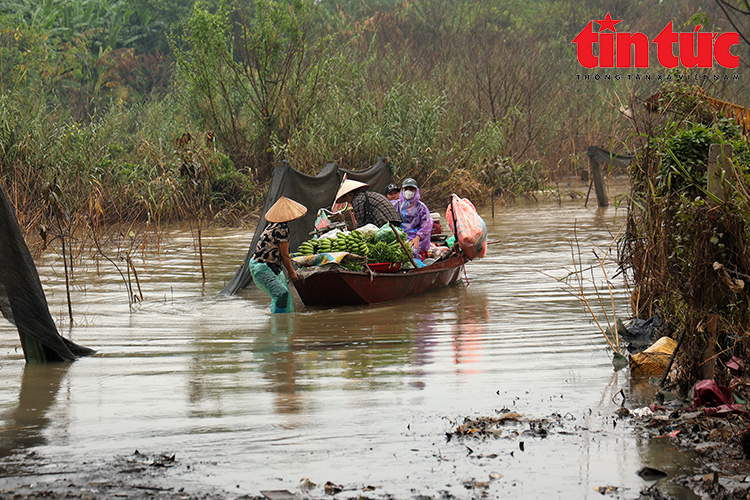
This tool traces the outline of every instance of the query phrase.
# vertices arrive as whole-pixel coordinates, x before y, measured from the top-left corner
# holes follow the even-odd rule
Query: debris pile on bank
[[[672,477],[667,480],[687,487],[703,498],[721,499],[750,498],[750,408],[744,403],[733,403],[725,398],[728,388],[719,386],[712,379],[695,385],[693,400],[678,399],[633,410],[622,408],[617,414],[622,418],[630,418],[635,426],[642,429],[646,437],[653,440],[664,440],[681,449],[692,452],[695,456],[695,471],[691,474]],[[737,391],[730,393],[733,400],[747,401],[747,381],[743,380]],[[642,498],[666,498],[662,496],[648,496],[642,494]]]

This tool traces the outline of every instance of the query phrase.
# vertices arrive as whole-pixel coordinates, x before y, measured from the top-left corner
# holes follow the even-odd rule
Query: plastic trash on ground
[[[670,358],[676,347],[677,343],[675,340],[669,337],[662,337],[651,346],[640,353],[635,353],[630,356],[630,366],[632,374],[653,375],[663,375],[669,363]]]

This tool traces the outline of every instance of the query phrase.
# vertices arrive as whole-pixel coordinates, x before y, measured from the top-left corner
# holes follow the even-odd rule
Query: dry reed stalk
[[[132,285],[131,288],[131,293],[134,299],[137,298],[141,303],[143,300],[143,295],[140,284],[137,272],[133,262],[129,254],[126,258],[130,269],[132,269],[134,277],[138,290],[138,295],[132,294]],[[129,271],[128,274],[129,277]]]
[[[602,301],[595,283],[594,282],[595,289],[599,298],[600,305],[605,314],[610,331],[614,333],[615,344],[618,348],[619,352],[619,333],[617,327],[617,315],[614,300],[614,294],[612,290],[611,283],[606,271],[603,260],[594,252],[593,252],[599,263],[605,278],[610,298],[613,317],[613,321],[614,329],[609,323],[609,319]]]
[[[128,291],[128,303],[131,308],[136,299],[143,301],[143,296],[136,270],[134,265],[130,256],[135,239],[131,239],[131,247],[126,253],[125,257],[120,257],[126,261],[127,277],[117,263],[105,253],[100,242],[96,232],[92,228],[91,233],[93,242],[98,254],[103,257],[112,264],[120,275]],[[138,296],[134,292],[130,274],[131,268],[135,279],[138,289]],[[120,246],[120,239],[118,238],[117,242],[118,246],[117,251],[118,255],[123,250]],[[128,230],[125,234],[130,234],[132,231],[132,224]]]
[[[202,246],[202,232],[201,228],[202,222],[200,217],[198,220],[197,234],[198,250],[200,262],[200,266],[202,279],[205,284],[206,278]]]
[[[542,273],[560,282],[564,283],[573,291],[566,289],[566,291],[581,301],[586,307],[592,318],[602,333],[606,341],[615,353],[620,353],[619,344],[614,344],[607,334],[605,329],[601,324],[597,316],[587,298],[584,294],[580,293],[573,287],[563,279],[554,277],[548,274]]]
[[[68,265],[66,257],[66,250],[65,237],[62,232],[62,228],[60,225],[61,236],[60,234],[62,249],[62,256],[64,267],[65,281],[67,302],[69,318],[70,322],[73,323],[73,318],[71,297],[70,292],[70,283],[69,278]]]
[[[617,327],[617,317],[615,308],[614,293],[605,265],[605,260],[594,251],[594,255],[604,275],[610,297],[610,301],[614,319],[614,324],[610,323],[609,316],[594,276],[594,269],[598,266],[590,266],[586,269],[583,268],[580,245],[577,234],[577,230],[574,225],[575,250],[571,242],[571,254],[574,265],[573,271],[563,278],[557,278],[546,273],[544,274],[564,284],[566,291],[582,302],[604,337],[607,343],[616,355],[622,354]],[[602,325],[584,289],[584,282],[593,285],[598,304],[607,322],[607,329]],[[591,271],[591,278],[583,278],[585,271]],[[611,253],[612,243],[605,253],[605,257]],[[570,277],[576,280],[577,287],[569,282]],[[616,233],[619,235],[622,229]]]

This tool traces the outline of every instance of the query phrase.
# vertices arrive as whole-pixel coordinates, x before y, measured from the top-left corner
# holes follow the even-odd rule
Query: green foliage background
[[[390,156],[397,178],[413,176],[424,186],[425,195],[437,199],[453,191],[479,202],[490,200],[488,194],[518,196],[587,169],[586,147],[594,144],[620,151],[633,149],[633,128],[622,112],[657,90],[664,72],[655,62],[647,72],[651,79],[590,80],[575,59],[574,37],[591,20],[602,19],[607,12],[622,21],[617,30],[656,35],[671,20],[680,31],[692,31],[691,18],[698,13],[709,22],[702,30],[733,30],[718,7],[695,0],[605,2],[601,1],[437,0],[343,2],[298,0],[201,0],[25,0],[0,3],[0,180],[29,226],[44,212],[42,186],[57,179],[66,209],[87,221],[172,220],[204,216],[233,224],[259,204],[276,160],[288,160],[301,171],[313,173],[332,160],[347,168],[364,168],[381,156]],[[748,105],[747,85],[731,80],[699,82],[710,95]],[[675,167],[666,157],[662,173],[680,186]],[[671,149],[679,152],[682,135],[671,138]],[[713,141],[712,131],[687,131]]]

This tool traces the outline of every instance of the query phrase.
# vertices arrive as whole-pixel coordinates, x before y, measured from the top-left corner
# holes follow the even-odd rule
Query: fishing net
[[[270,308],[272,313],[280,313],[293,312],[293,302],[291,294],[289,292],[288,284],[283,273],[276,275],[267,264],[257,262],[250,258],[249,265],[252,278],[257,287],[271,297],[272,301]]]
[[[301,243],[310,238],[310,232],[314,228],[318,210],[331,207],[344,174],[350,179],[369,184],[371,191],[382,193],[386,186],[392,182],[391,166],[387,158],[379,158],[374,165],[364,170],[352,171],[339,168],[335,163],[327,164],[317,176],[308,176],[297,171],[286,161],[276,168],[273,174],[262,212],[264,215],[281,196],[285,196],[304,205],[308,209],[306,215],[301,218],[289,222],[290,233],[289,250],[294,253]],[[249,264],[258,241],[267,224],[265,217],[261,216],[245,259],[232,278],[222,291],[221,295],[233,295],[253,282]]]
[[[35,265],[20,230],[14,210],[1,186],[0,189],[0,311],[5,318],[17,327],[27,362],[69,361],[81,356],[90,355],[96,351],[77,345],[59,334],[51,316]]]

